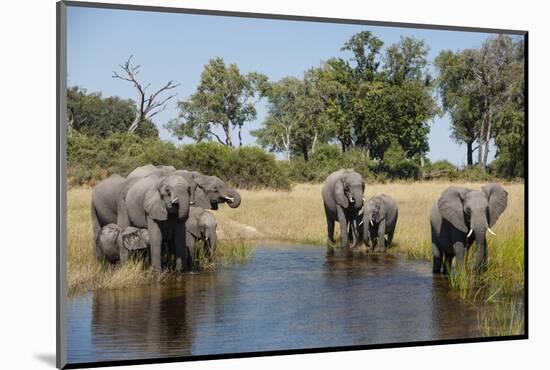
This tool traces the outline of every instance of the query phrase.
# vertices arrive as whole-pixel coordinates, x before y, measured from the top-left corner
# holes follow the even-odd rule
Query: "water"
[[[479,308],[450,294],[445,278],[432,275],[430,263],[409,260],[397,255],[375,255],[355,254],[352,258],[338,254],[329,257],[323,247],[292,246],[288,247],[258,247],[248,264],[230,266],[214,272],[191,274],[184,281],[172,284],[97,292],[68,299],[68,363],[133,359],[311,348],[480,337]]]

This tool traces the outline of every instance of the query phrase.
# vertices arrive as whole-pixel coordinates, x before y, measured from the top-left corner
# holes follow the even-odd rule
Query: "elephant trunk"
[[[351,190],[348,197],[350,203],[350,207],[357,211],[358,213],[362,210],[363,206],[363,193],[362,188],[360,189],[356,189],[355,187],[351,189]]]
[[[232,189],[228,189],[226,193],[225,198],[229,207],[234,208],[240,207],[239,206],[241,202],[241,198],[240,194],[236,191]]]
[[[207,246],[210,258],[213,260],[216,252],[217,240],[217,235],[215,230],[208,230],[207,233]]]
[[[190,197],[188,192],[188,188],[184,186],[178,186],[175,192],[175,196],[172,201],[177,203],[179,207],[178,210],[178,219],[185,221],[188,218],[190,205]]]
[[[485,270],[487,266],[487,259],[488,255],[486,237],[486,233],[487,227],[483,230],[474,230],[475,239],[476,245],[476,254],[474,264],[475,271],[479,273]]]

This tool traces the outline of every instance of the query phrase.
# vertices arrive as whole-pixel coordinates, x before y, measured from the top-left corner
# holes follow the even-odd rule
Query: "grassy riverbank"
[[[243,201],[239,208],[233,210],[223,205],[218,212],[213,211],[218,221],[220,260],[227,262],[243,261],[249,257],[253,240],[274,240],[323,246],[326,242],[326,225],[321,196],[321,185],[299,184],[290,191],[250,190],[240,190]],[[123,287],[173,279],[183,278],[173,273],[152,274],[145,271],[141,262],[135,261],[125,266],[117,267],[101,265],[95,261],[92,254],[90,217],[89,212],[90,188],[74,188],[68,194],[68,285],[70,294],[87,290]],[[506,184],[505,188],[509,193],[508,207],[494,228],[496,236],[488,235],[489,253],[489,268],[481,283],[497,294],[515,294],[523,292],[524,260],[523,252],[524,238],[524,184]],[[397,201],[399,208],[399,217],[395,238],[395,247],[390,249],[390,253],[401,253],[416,259],[431,260],[431,246],[428,213],[433,203],[450,183],[424,182],[420,183],[400,183],[368,185],[365,192],[366,198],[382,193],[390,195]],[[464,278],[451,279],[451,286],[462,292],[474,292],[470,275]],[[453,184],[477,188],[483,185],[475,183]]]

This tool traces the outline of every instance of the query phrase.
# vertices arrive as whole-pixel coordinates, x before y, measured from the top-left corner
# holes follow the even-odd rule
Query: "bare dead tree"
[[[159,95],[164,92],[171,90],[179,86],[171,80],[159,89],[151,94],[147,95],[146,90],[150,87],[150,83],[144,86],[136,79],[141,65],[133,65],[131,61],[133,55],[131,55],[125,63],[120,65],[120,67],[124,73],[123,77],[113,70],[113,78],[117,78],[126,81],[131,82],[138,91],[138,107],[136,111],[136,116],[129,128],[128,132],[132,133],[146,120],[151,118],[165,109],[168,101],[178,94],[173,94],[163,99],[159,99]]]

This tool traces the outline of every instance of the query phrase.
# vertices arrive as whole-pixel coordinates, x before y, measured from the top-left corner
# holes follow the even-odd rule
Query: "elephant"
[[[358,238],[357,224],[357,219],[363,207],[365,183],[361,175],[350,169],[341,169],[330,174],[327,178],[322,187],[322,194],[327,224],[327,231],[328,233],[327,244],[330,249],[334,244],[334,233],[335,221],[338,221],[340,228],[340,244],[342,248],[354,247]],[[349,239],[353,239],[350,246]]]
[[[499,183],[490,183],[479,190],[474,190],[462,187],[452,186],[445,190],[432,208],[430,215],[433,261],[433,273],[447,273],[452,264],[452,260],[456,255],[457,263],[463,265],[468,250],[475,240],[476,246],[476,254],[474,264],[474,268],[477,274],[486,270],[488,259],[486,232],[495,234],[490,228],[494,226],[501,215],[507,207],[508,199],[508,193]]]
[[[122,230],[117,224],[109,224],[103,227],[99,238],[100,242],[100,247],[107,261],[114,263],[120,260],[121,250],[123,247],[128,251],[142,250],[149,248],[149,237],[146,229],[141,229],[133,227],[128,227]],[[129,253],[125,251],[124,253]]]
[[[117,225],[123,229],[129,226],[141,228],[146,228],[149,236],[150,246],[151,266],[154,271],[162,270],[161,261],[161,249],[163,242],[167,242],[174,251],[176,260],[176,271],[180,271],[185,268],[185,262],[187,258],[187,251],[185,245],[185,222],[188,218],[190,205],[190,186],[184,178],[176,175],[160,176],[153,174],[145,177],[126,180],[124,190],[118,195],[117,208]],[[126,248],[120,248],[120,259],[123,264],[127,258]]]
[[[217,243],[217,236],[216,232],[217,226],[217,221],[211,213],[199,207],[192,206],[189,211],[189,216],[186,222],[186,244],[189,256],[188,260],[191,268],[194,265],[196,256],[200,242],[204,242],[208,256],[212,260],[214,259]]]
[[[172,166],[154,166],[150,164],[136,168],[126,178],[144,177],[153,173],[162,175],[173,174],[181,176],[192,186],[191,201],[192,204],[205,209],[210,209],[217,210],[220,203],[227,203],[231,208],[235,208],[239,207],[241,200],[240,194],[226,185],[226,183],[216,176],[208,176],[196,171],[177,170]]]
[[[398,208],[396,203],[389,195],[381,194],[367,200],[364,204],[362,218],[359,223],[361,232],[365,244],[373,251],[377,245],[380,251],[386,252],[386,247],[391,245],[397,222],[398,216]],[[389,236],[386,244],[385,235]]]
[[[118,195],[122,193],[127,180],[118,174],[114,174],[100,182],[92,189],[91,214],[93,238],[93,249],[94,255],[98,260],[105,259],[109,260],[118,259],[118,257],[109,257],[105,252],[118,254],[118,251],[114,251],[111,247],[107,246],[104,248],[101,244],[100,238],[102,234],[102,228],[109,224],[116,224],[117,220],[117,209]],[[110,240],[108,238],[104,240]]]

